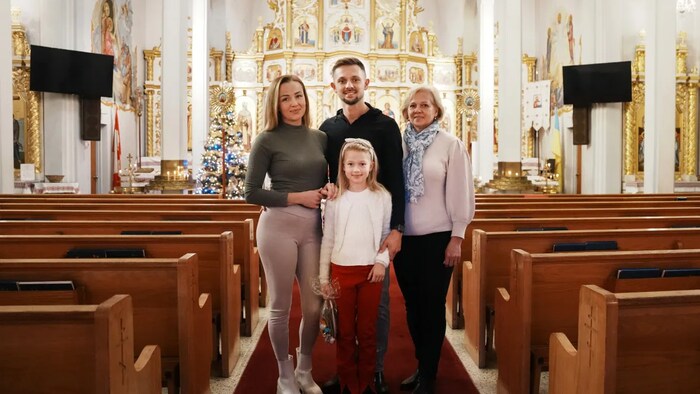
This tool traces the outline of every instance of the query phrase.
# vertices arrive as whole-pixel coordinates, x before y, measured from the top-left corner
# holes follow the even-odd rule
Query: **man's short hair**
[[[340,67],[345,66],[350,66],[357,65],[362,71],[366,76],[365,67],[361,60],[355,57],[345,57],[337,60],[334,64],[331,71],[331,77],[333,78],[335,70]]]

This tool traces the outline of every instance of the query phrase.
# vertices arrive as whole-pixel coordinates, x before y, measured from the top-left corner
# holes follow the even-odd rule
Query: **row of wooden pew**
[[[617,207],[601,208],[596,197],[546,199],[554,208],[534,207],[545,199],[478,196],[476,217],[470,226],[463,247],[463,265],[453,277],[448,304],[451,325],[464,324],[466,349],[480,368],[495,357],[498,370],[496,391],[500,393],[539,393],[540,372],[550,369],[550,393],[605,393],[700,392],[700,342],[700,277],[639,279],[616,279],[618,269],[659,268],[700,268],[700,250],[695,250],[700,240],[700,218],[691,204],[698,196],[671,196],[666,202],[662,199],[619,196]],[[493,201],[508,200],[513,202],[501,205],[500,212],[493,214]]]
[[[32,196],[16,204],[26,204],[20,209],[9,209],[0,202],[0,242],[0,280],[70,280],[78,285],[73,297],[59,297],[52,293],[49,299],[62,305],[47,306],[44,292],[0,293],[0,315],[0,361],[0,384],[5,392],[29,392],[144,393],[160,392],[161,383],[171,392],[209,393],[210,374],[228,377],[238,361],[240,349],[239,335],[251,335],[258,321],[258,307],[266,302],[266,292],[255,245],[254,235],[260,209],[246,204],[209,199],[141,198],[130,199],[121,197],[109,202],[103,197],[88,198],[83,196],[70,201],[54,202],[56,212],[67,212],[79,206],[75,219],[28,220],[38,204]],[[87,257],[94,250],[142,250],[147,258],[69,259],[65,255],[78,249]],[[93,321],[92,329],[66,322],[63,327],[75,326],[76,332],[56,330],[52,324],[37,323],[38,315],[55,317],[63,313],[68,320]],[[107,341],[107,348],[93,346],[89,349],[99,354],[90,357],[85,346],[68,342],[89,332]],[[71,372],[85,373],[95,369],[94,379],[71,379]],[[181,216],[183,220],[148,214],[160,210]],[[85,369],[76,366],[99,359],[105,363]],[[216,216],[197,220],[202,207]],[[9,211],[24,212],[24,217],[7,218]],[[19,323],[23,319],[33,322],[31,331]],[[33,356],[25,350],[27,342],[32,342]],[[205,207],[198,206],[204,201],[218,201]],[[42,338],[44,342],[30,339],[30,333]],[[0,196],[1,202],[17,196]],[[81,364],[66,360],[82,359]],[[165,206],[177,206],[168,211]],[[141,354],[135,362],[134,354]]]
[[[630,196],[625,195],[540,197],[503,195],[477,197],[477,211],[462,248],[464,265],[455,270],[448,298],[448,321],[454,328],[464,324],[467,350],[479,366],[485,366],[488,357],[496,357],[499,370],[497,391],[507,393],[538,392],[540,371],[550,369],[550,392],[612,392],[609,387],[617,387],[618,392],[652,392],[649,388],[670,383],[662,379],[649,383],[625,383],[623,376],[638,376],[641,367],[630,373],[622,364],[606,364],[603,377],[593,378],[593,371],[584,368],[601,353],[591,356],[586,344],[578,343],[578,352],[574,347],[582,325],[607,321],[587,310],[587,320],[572,320],[578,313],[584,290],[605,294],[605,300],[619,297],[620,290],[630,291],[629,285],[620,287],[611,272],[621,267],[645,267],[640,262],[669,258],[678,267],[692,267],[693,260],[684,254],[698,252],[672,249],[692,249],[700,234],[700,208],[698,195],[678,195]],[[37,244],[52,244],[49,238],[79,239],[70,234],[110,234],[115,240],[122,231],[174,231],[184,227],[213,226],[195,234],[209,234],[232,228],[232,223],[215,228],[213,223],[253,219],[249,229],[253,234],[257,219],[256,210],[239,203],[239,209],[210,198],[125,198],[116,196],[25,198],[0,195],[0,232],[8,240],[2,245],[23,244],[25,249]],[[249,262],[246,267],[258,266],[258,273],[242,268],[242,286],[255,291],[243,291],[242,325],[254,312],[255,306],[245,301],[258,305],[265,300],[259,265]],[[561,262],[557,271],[543,271],[550,282],[527,281],[525,264],[518,261],[540,261],[540,256]],[[674,378],[692,393],[699,387],[681,374],[690,366],[697,366],[697,348],[689,347],[687,363],[674,363]],[[632,290],[658,290],[697,288],[692,280],[650,281]],[[550,253],[554,245],[586,243],[596,250],[614,242],[616,250],[561,253]],[[611,260],[602,282],[587,270],[606,259]],[[644,292],[640,294],[647,306],[660,299],[660,309],[670,301],[667,295],[651,298]],[[569,259],[580,258],[581,272],[568,270],[576,264]],[[627,330],[623,332],[610,332],[606,338],[624,334],[619,340],[627,341]],[[146,242],[163,236],[128,236]],[[658,362],[651,356],[643,362],[653,368]],[[694,294],[688,294],[673,300],[690,300]],[[556,311],[561,306],[567,313],[560,318]],[[246,248],[236,243],[233,253]],[[250,235],[250,249],[254,251],[254,237]],[[540,289],[550,289],[554,292],[540,294]],[[543,262],[530,271],[538,273]],[[653,373],[642,373],[646,377],[659,377]],[[188,235],[167,236],[171,240]],[[554,302],[558,307],[550,307],[546,302]],[[550,336],[556,344],[549,347]],[[644,335],[632,330],[630,335]],[[218,203],[227,207],[217,210]],[[202,283],[198,291],[205,292]],[[628,294],[625,299],[637,299]]]

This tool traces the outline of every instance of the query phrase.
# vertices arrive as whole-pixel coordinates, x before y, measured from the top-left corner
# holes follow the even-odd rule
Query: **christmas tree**
[[[209,132],[201,162],[202,166],[197,177],[197,185],[195,193],[200,194],[223,194],[226,199],[244,199],[244,183],[247,169],[248,155],[243,146],[243,136],[241,132],[235,129],[235,98],[233,87],[230,83],[225,82],[211,90],[210,109],[211,118]],[[221,176],[226,174],[224,183]]]

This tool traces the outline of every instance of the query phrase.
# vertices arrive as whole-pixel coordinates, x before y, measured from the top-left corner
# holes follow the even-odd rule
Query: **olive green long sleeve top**
[[[256,137],[250,154],[245,182],[245,192],[246,202],[259,205],[273,207],[282,207],[288,205],[288,193],[306,191],[323,187],[327,179],[327,163],[325,157],[325,152],[327,140],[326,134],[318,130],[305,127],[282,124],[275,129],[263,132]],[[270,190],[263,189],[263,183],[268,173],[272,184]]]

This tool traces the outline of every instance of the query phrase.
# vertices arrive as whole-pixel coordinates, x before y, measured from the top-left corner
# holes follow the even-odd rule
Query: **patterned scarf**
[[[412,203],[416,203],[419,197],[424,196],[423,158],[426,150],[433,142],[439,130],[438,122],[435,121],[420,132],[416,131],[411,123],[408,123],[404,134],[404,140],[408,152],[403,162],[403,168],[405,180],[406,194],[406,200]]]

